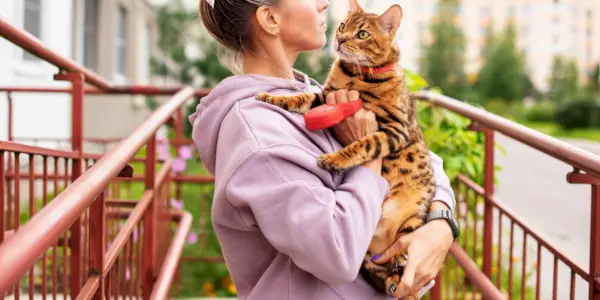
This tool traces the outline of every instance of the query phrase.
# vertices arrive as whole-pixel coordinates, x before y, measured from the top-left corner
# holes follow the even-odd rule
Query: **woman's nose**
[[[319,12],[321,12],[328,8],[329,4],[329,0],[318,0],[318,8]]]

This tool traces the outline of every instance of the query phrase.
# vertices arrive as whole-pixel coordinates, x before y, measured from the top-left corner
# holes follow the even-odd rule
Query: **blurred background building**
[[[553,57],[560,55],[575,58],[578,62],[581,78],[600,61],[600,1],[591,0],[462,0],[456,10],[455,22],[461,26],[466,39],[466,59],[465,72],[476,73],[483,64],[482,49],[485,45],[485,31],[491,27],[498,30],[509,20],[513,20],[516,25],[519,47],[526,59],[528,71],[533,82],[541,90],[547,91]],[[398,37],[398,41],[402,51],[402,63],[404,67],[417,71],[420,52],[420,44],[431,40],[429,26],[435,19],[438,7],[438,0],[362,0],[361,5],[370,12],[382,13],[391,5],[396,3],[402,6],[404,14]],[[331,0],[331,15],[336,23],[345,17],[348,5],[348,0]]]
[[[91,69],[116,84],[144,84],[153,82],[149,65],[150,56],[155,53],[156,27],[156,17],[155,10],[147,0],[2,0],[0,4],[0,17],[11,23],[23,28],[52,49]],[[14,137],[70,137],[70,98],[65,94],[16,94],[14,104]],[[111,97],[87,96],[84,106],[84,135],[96,137],[120,137],[125,136],[150,114],[141,97]],[[16,47],[4,39],[0,39],[0,83],[5,86],[28,86],[69,87],[65,82],[53,82],[52,77],[58,70],[39,60],[34,56]],[[7,103],[2,95],[0,102],[0,119],[5,120],[7,116]],[[0,141],[7,138],[6,122],[0,122]],[[33,126],[31,120],[37,120],[36,124],[45,124],[42,128]]]

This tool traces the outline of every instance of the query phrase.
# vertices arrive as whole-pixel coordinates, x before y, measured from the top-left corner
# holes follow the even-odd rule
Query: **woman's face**
[[[281,17],[280,30],[280,36],[286,47],[293,51],[309,51],[321,48],[326,44],[327,36],[326,37],[327,18],[324,12],[327,8],[329,4],[329,0],[280,0],[277,9]]]

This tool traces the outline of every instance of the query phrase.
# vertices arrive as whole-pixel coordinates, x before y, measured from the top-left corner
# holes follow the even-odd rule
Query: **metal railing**
[[[12,133],[13,118],[11,93],[20,92],[51,92],[43,89],[29,88],[6,88],[9,102],[9,141],[0,141],[0,264],[2,271],[0,278],[0,300],[9,294],[19,299],[23,287],[31,299],[36,292],[45,299],[50,292],[54,300],[59,293],[74,299],[102,299],[106,296],[126,296],[147,299],[166,299],[184,246],[183,242],[191,226],[191,216],[188,212],[170,209],[168,205],[173,182],[179,181],[171,170],[171,160],[159,161],[156,156],[156,133],[160,126],[174,123],[180,129],[182,122],[181,108],[193,97],[206,92],[183,87],[165,88],[150,86],[113,87],[100,76],[57,54],[31,35],[0,18],[0,35],[60,69],[53,79],[69,81],[72,88],[54,91],[70,93],[72,99],[71,150],[60,150],[15,143]],[[83,99],[86,92],[93,94],[121,94],[174,95],[129,136],[119,141],[107,154],[92,154],[83,152]],[[121,184],[130,187],[127,197],[131,195],[131,185],[138,181],[144,182],[140,199],[124,199],[121,194]],[[133,176],[132,163],[144,169],[141,175]],[[86,82],[97,88],[93,89],[83,88]],[[178,136],[174,143],[179,144],[186,142]],[[170,230],[173,221],[177,227],[174,233]],[[137,155],[141,150],[145,151],[144,158]],[[107,142],[87,139],[93,142]]]
[[[455,253],[459,246],[463,249],[472,248],[471,260],[481,262],[479,266],[488,279],[492,279],[497,289],[503,289],[504,271],[508,268],[507,288],[504,292],[509,299],[527,299],[526,292],[529,285],[526,279],[531,272],[535,274],[535,288],[533,292],[535,299],[541,299],[541,291],[552,290],[552,299],[558,299],[558,262],[564,264],[570,271],[569,298],[576,299],[576,277],[583,279],[587,284],[587,299],[600,300],[600,219],[600,157],[562,141],[449,97],[431,92],[420,92],[415,94],[418,99],[430,102],[436,106],[449,110],[468,118],[472,121],[472,128],[484,134],[485,142],[484,187],[480,186],[464,175],[457,176],[454,187],[457,199],[458,217],[467,235],[462,237],[451,251],[451,255],[461,267],[465,268],[464,257]],[[540,233],[494,196],[494,132],[503,134],[569,165],[573,167],[573,171],[567,174],[566,181],[572,184],[585,184],[591,186],[590,201],[590,237],[589,264],[587,268],[579,265]],[[446,283],[446,298],[460,293],[465,297],[468,280],[451,284],[444,279],[451,277],[450,270],[442,272],[440,280]],[[546,268],[551,266],[542,266],[542,250],[550,252],[553,257],[552,274],[552,286],[541,286],[542,267]],[[519,286],[515,286],[515,250],[521,250],[520,282]],[[535,264],[528,265],[527,248],[533,246],[530,241],[535,242],[536,253]],[[515,249],[516,239],[515,228],[522,230],[521,249]],[[503,231],[507,226],[510,233],[507,241]],[[439,294],[444,287],[436,286]],[[497,242],[493,239],[496,232]],[[481,285],[476,287],[481,290]]]
[[[180,256],[191,224],[191,214],[168,209],[167,201],[175,184],[175,197],[181,200],[182,184],[211,184],[215,179],[205,175],[171,174],[171,160],[160,161],[155,158],[156,144],[154,137],[159,126],[169,124],[174,125],[176,136],[171,142],[177,147],[191,142],[183,136],[182,106],[190,97],[206,95],[209,90],[199,90],[145,86],[113,87],[100,76],[53,52],[32,36],[0,19],[0,35],[60,69],[54,79],[71,81],[72,88],[42,88],[4,87],[0,90],[7,93],[9,104],[9,142],[0,142],[0,264],[3,274],[0,278],[0,300],[3,293],[12,292],[18,298],[21,280],[27,279],[30,294],[36,289],[34,279],[40,263],[42,274],[41,292],[70,294],[73,299],[101,299],[105,296],[127,295],[147,299],[166,299],[171,286],[177,283],[178,260],[193,263],[223,263],[222,256]],[[542,248],[554,254],[554,280],[552,288],[556,299],[556,263],[561,262],[571,270],[571,298],[575,297],[575,277],[579,276],[589,284],[587,299],[600,299],[600,221],[599,192],[600,158],[589,153],[530,129],[448,97],[426,92],[416,94],[418,98],[455,112],[472,120],[473,128],[485,134],[485,180],[482,188],[464,175],[459,175],[454,184],[457,200],[457,214],[467,234],[452,246],[447,263],[430,295],[431,299],[462,299],[481,295],[484,299],[525,298],[526,280],[521,280],[519,294],[513,287],[514,227],[523,230],[523,258],[521,276],[532,270],[527,264],[527,238],[537,244],[538,258]],[[590,263],[588,268],[581,267],[494,197],[494,132],[500,132],[572,166],[574,170],[566,177],[569,183],[587,184],[591,186]],[[72,134],[71,138],[49,139],[72,144],[70,151],[51,149],[15,143],[16,139],[36,142],[36,138],[12,136],[12,95],[19,92],[68,93],[72,96]],[[82,132],[82,103],[85,94],[175,95],[128,137],[115,139],[84,138]],[[107,154],[90,154],[83,151],[83,142],[116,144]],[[542,287],[539,281],[542,266],[539,260],[533,271],[537,274],[535,296],[539,300]],[[204,205],[199,223],[204,224],[208,217],[210,201],[204,198],[199,205]],[[29,204],[26,211],[21,209],[23,181],[26,185]],[[133,199],[132,185],[143,183],[140,199]],[[502,232],[507,224],[510,228],[509,246],[503,245]],[[174,233],[156,222],[178,222]],[[504,270],[508,272],[508,290],[504,290],[503,275]],[[133,174],[132,166],[142,168],[141,174]],[[146,152],[143,157],[135,155],[143,148]],[[499,237],[496,243],[493,238],[495,228]],[[36,192],[41,194],[40,204],[35,198]],[[85,81],[95,88],[84,88]],[[29,170],[21,170],[24,163]]]

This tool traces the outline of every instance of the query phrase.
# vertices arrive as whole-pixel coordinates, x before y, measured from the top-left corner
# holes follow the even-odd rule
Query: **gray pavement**
[[[503,166],[496,189],[496,197],[527,222],[552,244],[565,253],[587,272],[589,261],[590,215],[590,187],[585,185],[571,185],[566,182],[566,174],[572,170],[570,166],[508,137],[498,134],[496,139],[506,150],[506,156],[496,150],[496,162]],[[548,251],[542,251],[541,267],[542,271],[541,281],[542,299],[551,299],[552,294],[553,258]],[[558,291],[558,299],[568,299],[569,295],[570,271],[559,262]],[[564,141],[600,156],[600,143],[572,140]],[[576,282],[576,299],[587,299],[587,284],[579,278]],[[537,244],[529,238],[528,245],[527,261],[529,265],[537,258]],[[522,231],[515,231],[515,255],[521,257]],[[510,227],[505,226],[503,237],[503,245],[507,245]],[[516,274],[520,274],[521,261],[515,264]],[[531,283],[536,284],[534,275]]]

